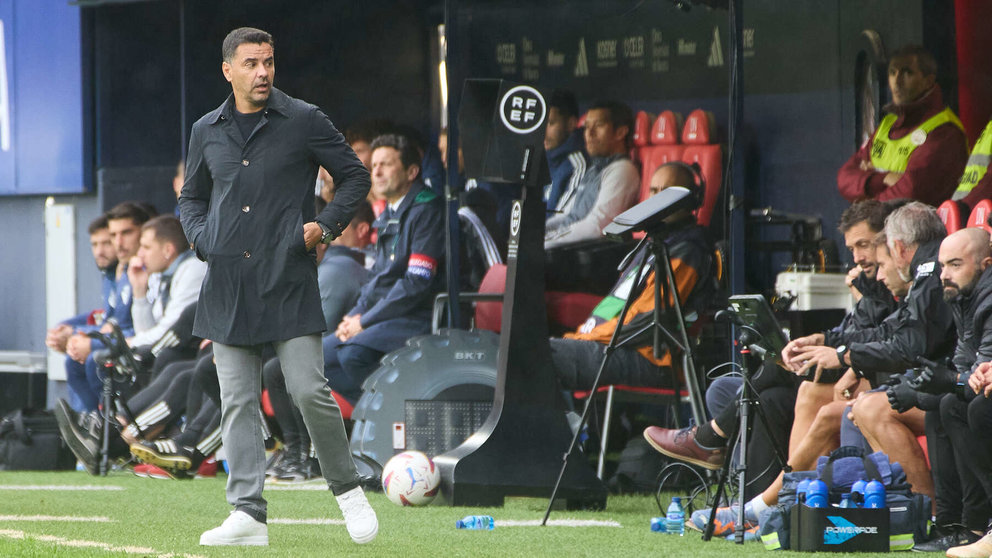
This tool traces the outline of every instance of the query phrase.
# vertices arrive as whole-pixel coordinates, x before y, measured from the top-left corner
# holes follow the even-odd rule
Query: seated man
[[[557,213],[546,221],[545,248],[551,248],[601,237],[603,228],[616,216],[635,204],[639,196],[640,180],[638,170],[629,158],[633,132],[633,115],[630,108],[621,102],[605,101],[594,104],[587,113],[584,128],[585,142],[590,161],[577,187],[571,195],[562,195],[555,209]],[[687,179],[686,184],[695,184]]]
[[[958,201],[964,215],[968,215],[981,200],[992,199],[992,175],[987,172],[989,167],[992,163],[992,120],[989,121],[976,142],[966,163],[964,171],[952,198]]]
[[[114,321],[126,336],[134,335],[131,312],[132,293],[127,274],[128,263],[138,250],[142,225],[151,218],[148,207],[136,202],[122,202],[107,212],[108,229],[117,259],[114,281],[107,300],[109,310],[104,317],[105,322]],[[91,411],[97,408],[103,384],[96,376],[96,367],[90,352],[103,348],[103,344],[89,338],[83,333],[76,333],[67,340],[65,350],[67,355],[66,364],[67,381],[71,390],[78,396],[82,411]],[[105,323],[99,329],[108,334],[111,330],[109,323]]]
[[[325,375],[331,388],[353,402],[361,395],[361,383],[374,371],[383,355],[402,346],[410,337],[430,332],[433,297],[443,286],[441,268],[444,258],[444,202],[419,180],[419,156],[415,148],[402,136],[388,134],[379,137],[372,143],[372,192],[388,201],[387,208],[375,223],[378,233],[375,264],[370,279],[363,288],[355,305],[339,323],[334,334],[324,337]]]
[[[866,198],[885,200],[908,198],[921,201],[935,206],[950,198],[967,160],[967,140],[961,122],[951,110],[944,106],[940,87],[936,82],[937,65],[932,55],[921,46],[907,46],[892,52],[888,67],[888,81],[893,103],[883,108],[888,112],[871,137],[840,169],[837,176],[838,188],[844,198],[852,202]]]
[[[66,353],[68,340],[75,334],[86,332],[100,328],[105,319],[113,316],[112,295],[115,289],[115,277],[117,265],[116,255],[109,231],[106,215],[101,215],[92,221],[88,228],[91,249],[94,260],[101,275],[103,306],[100,311],[83,313],[65,320],[46,332],[46,346],[59,353]],[[83,404],[70,385],[69,395],[72,407],[78,410],[83,408]]]
[[[549,217],[553,216],[560,199],[564,196],[570,198],[577,187],[587,165],[587,157],[584,145],[583,130],[578,127],[579,111],[575,94],[567,90],[560,89],[553,91],[548,103],[549,108],[544,143],[552,182],[545,187],[544,197]]]
[[[159,340],[168,329],[172,327],[186,308],[197,301],[206,271],[207,265],[194,256],[179,221],[175,216],[162,216],[153,218],[142,226],[138,253],[130,260],[127,273],[134,297],[131,312],[136,334],[128,339],[129,345],[134,347],[153,344]]]
[[[836,447],[836,435],[840,414],[847,408],[840,398],[839,408],[826,406],[833,398],[837,373],[822,374],[818,381],[797,382],[793,374],[791,380],[782,377],[787,371],[766,364],[751,382],[774,431],[767,432],[762,428],[753,430],[749,443],[747,510],[750,527],[757,523],[758,512],[775,502],[781,482],[780,472],[776,469],[771,445],[789,439],[789,462],[801,463],[815,457]],[[787,362],[799,347],[823,345],[827,338],[834,344],[846,334],[878,326],[897,306],[884,281],[875,279],[878,263],[874,239],[897,204],[867,200],[852,205],[841,216],[839,228],[856,265],[849,276],[849,286],[860,295],[853,311],[834,329],[790,341],[783,351],[783,362]],[[741,381],[737,378],[718,378],[707,391],[708,407],[720,409],[707,424],[679,431],[654,427],[646,428],[644,435],[651,445],[663,454],[707,468],[718,469],[724,462],[728,437],[738,424],[738,409],[727,397],[735,397]],[[718,510],[716,534],[721,535],[733,531],[736,510],[727,507]],[[701,530],[709,517],[709,509],[694,513],[688,526]],[[824,428],[830,429],[825,435],[812,435]],[[720,401],[717,394],[722,394],[724,400]]]
[[[604,345],[608,344],[618,326],[619,314],[625,301],[637,283],[636,266],[641,259],[641,252],[631,259],[631,265],[622,271],[619,281],[610,294],[594,309],[591,317],[578,330],[562,339],[551,339],[552,361],[562,387],[568,390],[585,390],[591,387],[604,354]],[[713,258],[713,247],[702,227],[697,224],[690,210],[683,210],[666,218],[666,239],[678,295],[686,318],[705,309],[712,303],[717,289]],[[668,352],[655,356],[653,349],[653,339],[650,333],[613,351],[601,378],[601,385],[620,384],[654,387],[669,387],[673,385],[671,373],[672,357]],[[621,327],[621,340],[650,323],[653,318],[655,302],[654,293],[655,275],[650,261],[645,269],[646,277]],[[692,174],[684,164],[667,163],[656,170],[651,179],[652,195],[675,184],[696,190]],[[670,320],[673,316],[662,316]]]
[[[887,391],[890,405],[897,411],[905,411],[914,406],[939,413],[927,412],[926,425],[938,507],[937,531],[943,535],[913,549],[924,551],[948,551],[948,556],[983,556],[992,553],[992,534],[978,542],[992,515],[992,479],[988,476],[992,466],[992,447],[987,426],[992,418],[992,404],[984,397],[974,397],[974,391],[962,389],[969,383],[969,377],[981,362],[992,359],[992,269],[992,253],[989,234],[981,228],[965,228],[950,235],[942,242],[939,253],[944,298],[951,308],[957,332],[957,341],[951,368],[940,366],[926,369],[917,379],[910,381],[904,377]],[[947,517],[945,502],[952,498],[953,517]],[[864,425],[863,430],[874,431],[874,427]],[[972,548],[953,548],[976,543]]]

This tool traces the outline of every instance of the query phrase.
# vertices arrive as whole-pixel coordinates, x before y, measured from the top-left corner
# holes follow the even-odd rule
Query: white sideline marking
[[[0,521],[33,521],[37,522],[46,521],[74,522],[85,522],[104,523],[117,522],[103,516],[92,516],[88,517],[74,516],[61,516],[39,515],[0,515]]]
[[[560,519],[556,520],[548,520],[547,526],[568,527],[601,527],[622,528],[621,524],[613,520],[589,520],[567,519]],[[541,520],[495,520],[495,527],[518,527],[541,526]]]
[[[267,519],[269,524],[305,525],[345,525],[344,519],[326,519],[322,518],[306,519],[299,519],[277,518],[275,519]]]
[[[0,490],[19,490],[52,491],[124,491],[124,487],[112,485],[103,486],[97,485],[0,485]]]
[[[49,535],[36,535],[17,530],[0,530],[0,537],[22,540],[28,538],[48,543],[76,548],[97,548],[109,552],[123,552],[129,554],[151,555],[160,558],[205,558],[198,555],[163,553],[151,548],[130,546],[120,547],[101,542],[84,540],[68,539],[61,537]]]

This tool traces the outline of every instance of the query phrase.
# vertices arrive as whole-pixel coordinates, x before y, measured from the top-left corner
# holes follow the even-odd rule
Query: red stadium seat
[[[649,195],[650,179],[655,170],[662,165],[669,162],[681,160],[685,147],[679,144],[679,139],[681,127],[681,115],[668,110],[659,114],[651,130],[651,145],[639,149],[642,177],[639,201],[645,200]]]
[[[644,111],[640,111],[635,115],[633,135],[633,143],[635,147],[643,147],[649,145],[655,118],[653,114]]]
[[[658,115],[651,130],[650,143],[656,145],[674,145],[679,143],[683,122],[682,114],[667,110]]]
[[[967,227],[980,227],[992,233],[992,226],[989,225],[989,218],[992,213],[992,200],[987,199],[979,202],[974,206],[967,222]]]
[[[685,147],[680,160],[689,164],[696,163],[700,166],[701,173],[706,183],[703,202],[697,213],[697,220],[700,224],[705,226],[709,225],[716,202],[719,195],[722,179],[722,148],[716,141],[715,125],[713,115],[698,108],[690,114],[686,121],[682,135],[682,141]]]
[[[715,123],[712,113],[700,109],[696,109],[690,113],[685,122],[682,132],[682,144],[703,145],[715,143],[716,136]]]
[[[962,219],[960,207],[956,201],[948,200],[939,205],[936,212],[944,225],[948,234],[954,233],[962,228]]]

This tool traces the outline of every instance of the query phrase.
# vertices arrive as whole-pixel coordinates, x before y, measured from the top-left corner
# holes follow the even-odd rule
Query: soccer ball
[[[382,475],[382,482],[384,491],[388,498],[397,505],[406,506],[420,506],[429,504],[438,495],[440,480],[440,474],[432,460],[423,453],[418,451],[408,451],[393,456],[384,467]]]

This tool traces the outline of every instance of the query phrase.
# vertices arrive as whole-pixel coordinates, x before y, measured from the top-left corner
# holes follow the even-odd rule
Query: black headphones
[[[702,207],[704,199],[704,194],[706,190],[706,183],[702,173],[700,165],[696,162],[690,164],[679,160],[673,160],[660,165],[659,169],[666,166],[675,166],[687,171],[694,177],[694,184],[684,186],[692,192],[696,208]]]

